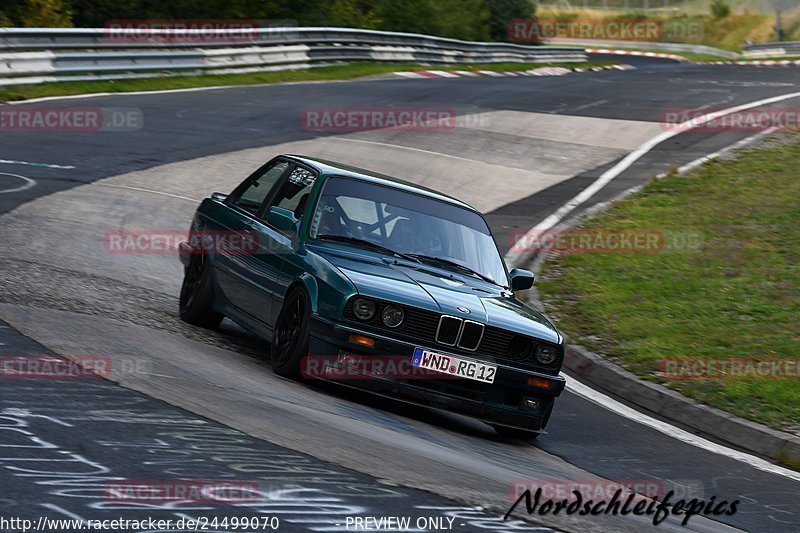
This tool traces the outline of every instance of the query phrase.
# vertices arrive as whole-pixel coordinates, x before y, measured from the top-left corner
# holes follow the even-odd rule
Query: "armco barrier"
[[[787,57],[792,56],[800,56],[800,41],[795,42],[776,42],[745,46],[743,55],[747,58]]]
[[[186,30],[172,33],[167,43],[158,30],[139,30],[112,34],[106,29],[0,28],[0,85],[28,83],[215,73],[225,73],[304,68],[346,61],[397,61],[434,64],[520,62],[540,63],[551,62],[578,62],[587,60],[584,50],[570,47],[528,46],[505,43],[472,42],[415,34],[343,28],[296,27],[282,28],[265,27],[249,30],[223,30],[214,32],[214,38],[203,40],[203,30]],[[226,31],[236,38],[223,39]]]

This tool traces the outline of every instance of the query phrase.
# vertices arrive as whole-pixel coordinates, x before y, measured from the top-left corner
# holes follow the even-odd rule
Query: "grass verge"
[[[33,85],[17,85],[0,88],[0,102],[14,101],[51,96],[76,95],[92,93],[116,93],[223,86],[265,84],[287,82],[349,80],[394,72],[433,69],[459,70],[522,71],[545,66],[561,66],[572,69],[580,67],[603,66],[612,64],[607,62],[559,63],[504,63],[471,65],[461,64],[437,65],[357,62],[309,69],[217,75],[195,75],[119,80],[46,83]]]
[[[552,255],[545,264],[537,287],[549,312],[573,339],[646,379],[660,382],[698,401],[782,430],[800,432],[800,384],[797,371],[800,360],[800,178],[800,137],[795,135],[789,142],[742,151],[734,160],[711,162],[684,176],[673,175],[653,183],[590,221],[583,230],[620,230],[664,234],[656,253],[577,253]],[[784,360],[783,369],[794,367],[794,377],[759,378],[730,373],[709,379],[694,379],[680,372],[699,368],[685,365],[707,360],[718,362],[737,357],[747,362]],[[678,372],[664,372],[667,359],[679,362]]]
[[[660,12],[655,10],[643,11],[630,10],[608,11],[575,7],[567,9],[541,9],[536,15],[540,17],[557,19],[565,21],[574,20],[599,22],[603,21],[652,19],[662,21],[664,33],[660,35],[659,41],[692,44],[700,44],[732,51],[740,51],[746,39],[758,43],[774,41],[774,16],[758,12],[738,11],[721,18],[714,18],[708,11],[689,14],[685,12]],[[786,40],[800,39],[800,9],[784,12],[783,22],[786,32]]]

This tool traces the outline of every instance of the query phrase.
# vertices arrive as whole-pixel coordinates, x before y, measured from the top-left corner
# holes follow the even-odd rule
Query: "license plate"
[[[449,355],[440,354],[419,347],[415,349],[412,361],[413,366],[463,378],[470,379],[486,383],[493,383],[496,373],[496,366],[472,361]]]

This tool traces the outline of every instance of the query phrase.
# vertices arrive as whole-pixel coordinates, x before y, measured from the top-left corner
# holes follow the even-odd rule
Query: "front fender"
[[[310,297],[312,308],[312,312],[321,316],[336,319],[341,317],[347,300],[357,292],[354,284],[335,266],[321,256],[310,251],[306,256],[306,270],[298,277],[297,282],[304,285]]]
[[[296,282],[304,286],[309,296],[311,303],[311,312],[317,315],[319,306],[318,303],[319,293],[317,281],[310,273],[304,272]]]

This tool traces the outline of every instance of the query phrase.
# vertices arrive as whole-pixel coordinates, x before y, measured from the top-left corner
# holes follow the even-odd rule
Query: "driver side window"
[[[280,178],[289,166],[289,163],[285,161],[279,161],[265,170],[259,177],[249,183],[247,187],[232,204],[254,215],[258,213],[259,209],[269,193]]]

